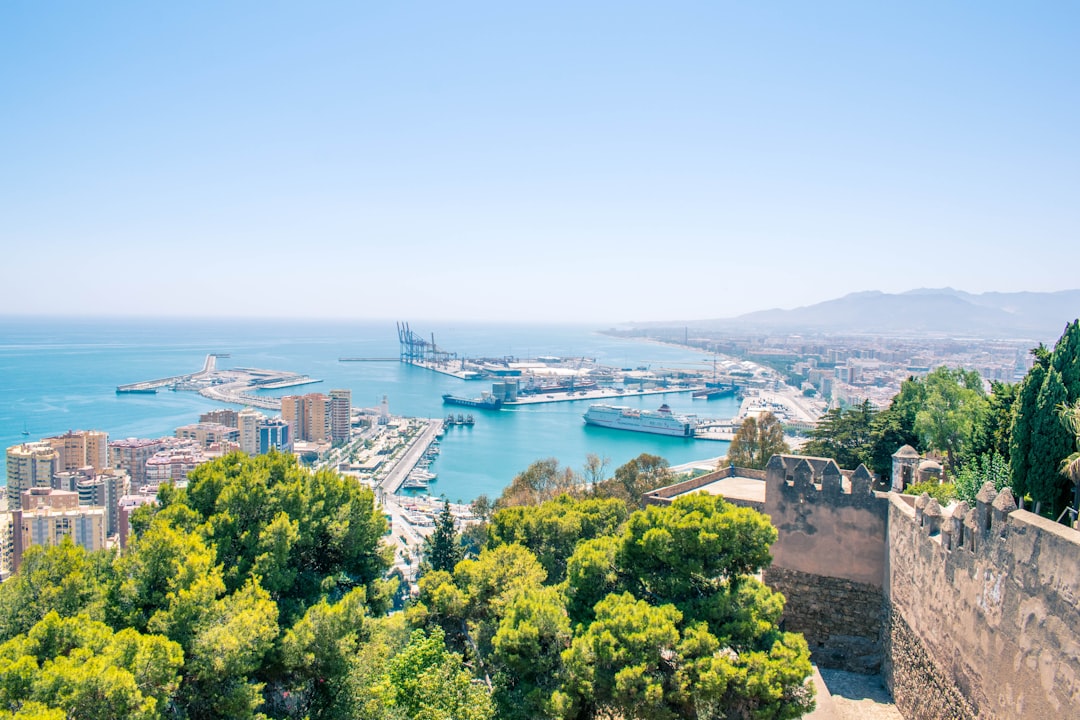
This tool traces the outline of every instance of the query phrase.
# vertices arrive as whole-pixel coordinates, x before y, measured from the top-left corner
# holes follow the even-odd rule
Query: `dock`
[[[621,392],[613,388],[601,388],[593,390],[541,395],[518,396],[516,400],[503,402],[503,408],[549,403],[598,400],[614,400],[649,395],[682,394],[702,389],[698,386],[675,386],[666,388],[662,387],[636,390],[625,390]]]

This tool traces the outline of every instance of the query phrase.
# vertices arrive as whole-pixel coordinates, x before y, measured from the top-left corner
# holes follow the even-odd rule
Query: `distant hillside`
[[[694,326],[709,329],[760,329],[866,333],[971,335],[989,337],[1012,337],[1045,340],[1057,338],[1067,322],[1080,316],[1080,289],[1046,293],[1034,292],[972,294],[950,288],[938,289],[919,289],[897,294],[889,294],[876,291],[853,293],[837,299],[789,310],[774,309],[749,313],[734,318],[698,322]]]

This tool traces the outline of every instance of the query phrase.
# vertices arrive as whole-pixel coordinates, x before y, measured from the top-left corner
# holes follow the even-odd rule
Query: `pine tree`
[[[453,572],[455,567],[464,557],[463,549],[455,528],[455,521],[450,509],[449,502],[444,500],[444,507],[437,519],[432,534],[425,539],[423,552],[427,569],[437,571]]]

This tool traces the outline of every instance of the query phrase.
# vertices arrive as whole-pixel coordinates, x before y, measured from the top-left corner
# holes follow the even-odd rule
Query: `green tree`
[[[107,621],[115,628],[132,627],[141,632],[145,631],[154,615],[187,602],[196,607],[200,602],[216,599],[224,590],[220,569],[216,569],[213,551],[198,534],[178,529],[169,522],[169,513],[158,513],[144,533],[129,544],[129,551],[117,559],[113,578],[108,590]]]
[[[366,586],[369,605],[381,610],[388,598],[380,579],[390,565],[389,549],[381,541],[387,525],[370,489],[325,469],[313,473],[300,467],[293,456],[274,452],[252,458],[236,453],[201,466],[191,473],[187,491],[176,491],[163,512],[174,506],[189,508],[200,533],[213,544],[217,561],[223,566],[227,591],[232,592],[256,576],[278,605],[287,623],[301,616],[308,607],[330,592],[338,597],[357,586]]]
[[[302,619],[286,632],[281,642],[282,663],[287,672],[288,692],[294,715],[315,720],[343,720],[354,717],[355,707],[353,664],[362,644],[369,637],[365,588],[356,588],[333,605],[324,600],[309,608]]]
[[[729,505],[721,497],[700,493],[679,498],[668,507],[651,506],[632,515],[623,532],[616,562],[625,584],[638,598],[646,598],[655,603],[672,603],[691,620],[727,621],[714,613],[725,608],[716,597],[738,592],[738,587],[772,561],[768,548],[776,539],[778,533],[765,516],[753,510]]]
[[[900,392],[893,398],[888,409],[878,413],[873,422],[873,439],[870,451],[870,468],[878,478],[888,478],[892,471],[892,456],[902,445],[909,445],[917,449],[922,449],[920,439],[915,429],[916,416],[924,400],[926,393],[925,384],[916,378],[910,377],[901,384]]]
[[[863,403],[847,409],[837,408],[830,409],[818,422],[815,428],[809,433],[810,439],[801,450],[801,454],[834,459],[841,468],[854,469],[860,464],[869,464],[873,439],[873,421],[877,413],[868,400]]]
[[[388,662],[383,681],[373,688],[383,707],[388,711],[387,717],[402,717],[411,720],[491,720],[495,716],[489,690],[473,680],[460,655],[447,651],[441,631],[435,629],[428,633],[418,630],[413,633],[408,645]]]
[[[769,411],[757,417],[749,416],[742,422],[735,435],[728,450],[727,463],[736,466],[757,469],[763,469],[772,455],[791,452],[784,439],[783,430],[777,418]]]
[[[991,451],[978,456],[962,467],[955,477],[953,485],[953,495],[956,499],[967,502],[970,506],[974,506],[976,496],[986,482],[992,482],[997,492],[1009,485],[1011,481],[1011,473],[1009,465],[1001,455],[995,451]],[[912,494],[916,494],[914,486]]]
[[[1052,357],[1051,365],[1060,375],[1070,404],[1080,398],[1080,320],[1075,320],[1066,326],[1065,330],[1055,346]]]
[[[66,536],[59,545],[46,547],[36,545],[29,547],[23,555],[19,571],[0,585],[0,642],[27,632],[50,612],[56,612],[62,617],[71,617],[80,614],[95,620],[104,620],[107,586],[111,579],[113,554],[109,552],[88,553],[84,548],[75,545]]]
[[[583,479],[569,468],[560,468],[558,461],[554,457],[534,462],[524,471],[518,474],[495,502],[495,509],[520,505],[535,505],[565,493],[576,493],[582,489]]]
[[[762,514],[729,505],[717,496],[699,494],[679,498],[669,507],[650,506],[631,515],[613,547],[602,538],[582,544],[569,562],[566,590],[570,615],[577,624],[572,648],[562,654],[568,680],[552,701],[565,717],[597,717],[603,714],[639,717],[700,717],[709,716],[778,718],[798,716],[812,707],[812,693],[805,682],[810,672],[808,648],[800,636],[778,630],[784,599],[752,576],[771,561],[767,546],[776,539],[776,531]],[[591,599],[607,591],[588,615],[583,609]]]
[[[177,636],[184,650],[185,663],[179,699],[190,720],[210,720],[232,718],[254,718],[261,703],[262,684],[254,679],[278,636],[277,607],[257,581],[251,580],[243,587],[212,601],[208,600],[208,593],[195,593],[170,607],[170,611],[159,613],[151,620],[151,628]]]
[[[488,531],[488,545],[492,548],[502,545],[517,543],[529,549],[537,558],[545,570],[549,582],[558,583],[565,577],[567,561],[578,543],[604,535],[613,534],[628,516],[625,503],[618,499],[587,498],[576,499],[564,494],[554,499],[536,506],[517,506],[499,510],[492,518]]]
[[[157,635],[144,635],[128,628],[115,634],[107,625],[84,616],[62,618],[51,611],[25,634],[17,636],[0,645],[0,707],[15,712],[14,717],[51,717],[50,709],[62,710],[64,717],[92,720],[109,720],[117,717],[151,720],[167,717],[170,703],[179,685],[179,670],[183,662],[183,653],[177,644]]]
[[[1028,494],[1030,486],[1032,434],[1037,412],[1037,402],[1039,393],[1045,380],[1049,364],[1049,355],[1042,345],[1032,350],[1035,362],[1021,384],[1014,402],[1013,417],[1010,432],[1010,464],[1012,479],[1012,490],[1017,497],[1022,498]]]
[[[455,527],[455,520],[448,501],[444,501],[444,508],[436,520],[433,532],[425,538],[422,551],[425,565],[425,569],[440,570],[452,572],[454,568],[464,557],[464,550]]]
[[[627,593],[610,595],[596,606],[596,618],[563,654],[568,680],[552,701],[564,718],[628,717],[661,719],[715,717],[746,719],[797,718],[813,708],[813,691],[806,679],[811,673],[808,648],[801,636],[786,633],[776,636],[766,649],[739,652],[722,644],[703,623],[686,625],[679,610],[670,604],[656,606]]]
[[[655,489],[671,484],[672,480],[669,463],[664,458],[647,453],[643,453],[616,469],[613,477],[592,485],[591,494],[595,497],[620,499],[630,508],[636,508],[641,506],[645,494]]]
[[[453,649],[467,654],[483,663],[490,656],[491,642],[508,605],[518,593],[542,585],[547,575],[534,555],[528,549],[514,543],[483,550],[477,558],[462,560],[451,574],[444,571],[433,571],[421,577],[419,597],[407,615],[414,627],[440,628]]]
[[[1073,482],[1073,498],[1074,522],[1080,514],[1080,399],[1070,405],[1062,405],[1058,409],[1064,423],[1069,430],[1075,437],[1075,445],[1076,451],[1072,453],[1063,460],[1059,471]]]
[[[1014,407],[1019,389],[1019,384],[1004,383],[999,381],[992,381],[987,411],[983,423],[976,433],[971,454],[973,458],[987,454],[998,454],[1008,465],[1010,457],[1010,434],[1013,417]]]
[[[572,647],[563,654],[569,677],[565,690],[556,695],[554,702],[564,717],[591,718],[605,712],[608,716],[634,718],[680,718],[677,708],[684,700],[684,690],[687,680],[679,671],[678,647],[681,639],[678,624],[683,617],[673,605],[654,606],[624,593],[610,595],[597,605],[596,618],[584,633],[574,638]]]
[[[1068,503],[1070,481],[1061,474],[1062,463],[1071,453],[1075,445],[1074,437],[1058,413],[1058,408],[1067,402],[1067,394],[1059,372],[1051,366],[1036,397],[1035,411],[1031,427],[1031,442],[1028,454],[1028,466],[1027,487],[1035,505],[1036,512],[1044,512],[1056,518]]]
[[[915,429],[927,446],[947,454],[948,474],[953,476],[958,468],[959,460],[966,458],[980,430],[988,405],[978,373],[941,366],[929,374],[925,380],[926,394],[922,407],[916,414]]]
[[[609,594],[616,591],[620,584],[619,570],[616,565],[616,559],[621,543],[617,535],[607,535],[579,543],[567,564],[567,576],[562,586],[566,599],[566,608],[572,623],[588,625],[595,618],[594,609],[597,603]]]
[[[563,680],[561,653],[570,645],[571,631],[562,596],[556,586],[525,588],[512,598],[505,611],[492,641],[492,666],[494,670],[494,696],[500,720],[527,720],[551,716],[554,711],[552,696]]]

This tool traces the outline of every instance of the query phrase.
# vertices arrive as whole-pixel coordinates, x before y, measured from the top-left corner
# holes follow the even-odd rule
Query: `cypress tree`
[[[1049,359],[1048,354],[1038,352],[1045,349],[1041,346],[1031,351],[1037,361],[1022,382],[1014,403],[1012,424],[1010,429],[1009,452],[1012,481],[1012,490],[1017,497],[1022,498],[1028,494],[1030,486],[1029,477],[1031,471],[1029,458],[1032,440],[1032,426],[1036,412],[1036,404],[1038,395],[1046,376],[1046,369]]]
[[[1052,366],[1061,376],[1067,395],[1068,402],[1071,403],[1080,397],[1080,321],[1075,320],[1067,325],[1063,334],[1055,346],[1052,358]]]
[[[455,567],[464,557],[463,549],[455,529],[455,523],[448,501],[444,501],[444,508],[436,520],[433,533],[424,540],[424,557],[429,570],[441,570],[452,573]]]
[[[1038,394],[1030,435],[1028,489],[1034,501],[1040,504],[1040,510],[1049,509],[1055,519],[1068,502],[1070,481],[1059,472],[1064,459],[1071,454],[1074,444],[1074,438],[1058,413],[1058,409],[1066,400],[1066,390],[1059,372],[1052,367],[1047,373]]]

